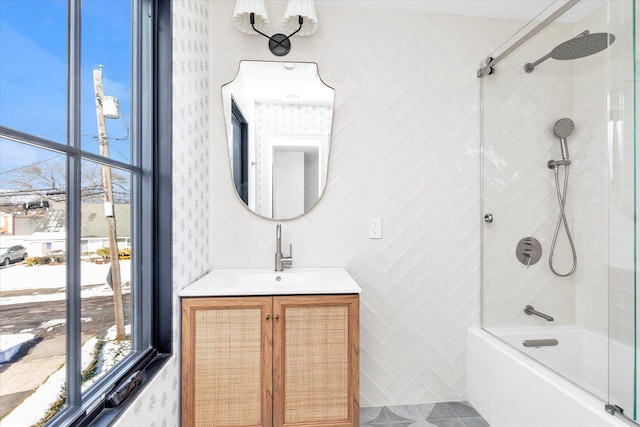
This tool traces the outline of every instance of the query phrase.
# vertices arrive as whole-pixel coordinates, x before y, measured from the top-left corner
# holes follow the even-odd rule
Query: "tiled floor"
[[[491,427],[474,408],[467,401],[455,402],[415,405],[366,408],[360,408],[360,425],[376,427],[427,427],[431,426],[438,427]]]

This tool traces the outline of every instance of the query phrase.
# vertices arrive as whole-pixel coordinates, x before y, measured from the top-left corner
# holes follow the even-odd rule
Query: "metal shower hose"
[[[554,170],[556,189],[557,196],[560,208],[560,212],[554,234],[549,256],[549,267],[554,274],[560,277],[567,277],[571,275],[575,272],[577,264],[577,256],[575,247],[567,221],[564,207],[565,207],[568,183],[569,169],[569,165],[565,165],[564,184],[562,192],[560,191],[559,176],[559,167],[555,167]],[[567,273],[563,274],[556,271],[553,265],[553,256],[561,224],[563,223],[571,247],[573,259],[573,264],[571,270]]]

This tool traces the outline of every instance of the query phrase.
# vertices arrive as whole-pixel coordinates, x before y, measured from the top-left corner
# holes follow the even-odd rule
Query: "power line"
[[[0,172],[0,175],[6,174],[22,170],[32,166],[44,163],[55,159],[64,155],[60,154],[48,159],[47,159],[37,162],[24,166],[10,170]]]
[[[63,154],[58,154],[56,156],[33,163],[20,167],[4,171],[0,171],[0,175],[3,175],[19,171],[39,164],[45,163],[58,158],[64,156]],[[111,140],[122,141],[129,139],[128,135],[129,131],[128,127],[125,125],[127,132],[127,136],[124,138],[112,138],[107,136],[107,139]],[[121,158],[128,158],[124,154],[114,147],[113,147],[115,151],[123,157]],[[98,137],[94,135],[88,135],[86,134],[82,136],[87,136],[92,138],[99,142]]]

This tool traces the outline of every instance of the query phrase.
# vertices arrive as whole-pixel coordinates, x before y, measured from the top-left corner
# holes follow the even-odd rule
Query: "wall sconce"
[[[287,29],[294,32],[288,35],[279,33],[269,36],[263,32],[268,27],[269,21],[266,11],[264,0],[237,0],[233,17],[233,21],[236,27],[241,31],[250,34],[259,34],[269,39],[269,48],[272,53],[277,56],[283,56],[289,53],[291,46],[290,38],[296,34],[303,36],[311,35],[317,31],[318,24],[313,0],[289,0],[284,17],[282,22]],[[303,30],[303,23],[307,24]]]

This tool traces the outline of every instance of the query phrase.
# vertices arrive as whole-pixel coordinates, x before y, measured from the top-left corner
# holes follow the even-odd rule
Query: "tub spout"
[[[554,319],[553,317],[535,310],[534,306],[528,305],[524,308],[524,313],[528,315],[535,315],[540,317],[546,320],[551,322],[555,320]]]

